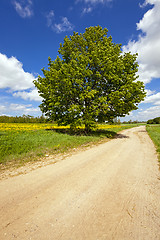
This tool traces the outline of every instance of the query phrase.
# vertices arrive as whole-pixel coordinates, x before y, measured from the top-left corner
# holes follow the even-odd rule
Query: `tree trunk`
[[[87,134],[91,132],[91,125],[89,124],[85,124],[85,131]]]

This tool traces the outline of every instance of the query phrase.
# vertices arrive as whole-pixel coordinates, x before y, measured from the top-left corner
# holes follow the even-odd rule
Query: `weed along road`
[[[154,146],[147,133],[144,126],[124,130],[117,138],[110,141],[80,152],[75,153],[65,159],[54,164],[37,169],[28,173],[6,179],[0,180],[0,240],[7,240],[15,239],[24,240],[113,240],[160,240],[160,186],[158,162]]]

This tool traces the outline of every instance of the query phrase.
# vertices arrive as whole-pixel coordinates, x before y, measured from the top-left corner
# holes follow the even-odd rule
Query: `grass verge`
[[[99,125],[99,129],[90,133],[89,135],[83,135],[83,131],[74,134],[70,133],[69,129],[63,128],[57,129],[55,127],[53,131],[53,125],[50,130],[48,125],[46,129],[42,129],[38,128],[36,129],[34,124],[29,126],[30,130],[24,130],[24,123],[23,128],[18,124],[14,124],[14,126],[8,124],[4,131],[1,127],[0,134],[0,169],[5,169],[13,166],[18,167],[25,164],[27,162],[31,162],[39,160],[47,155],[53,155],[59,153],[63,153],[68,151],[71,149],[76,148],[80,146],[85,146],[89,144],[97,143],[103,139],[107,139],[112,138],[119,132],[124,129],[129,128],[136,126],[137,125],[130,124],[117,126],[113,125]],[[25,128],[28,129],[28,126],[26,122]]]
[[[159,161],[160,163],[160,126],[159,124],[157,125],[146,125],[146,129],[150,137],[154,143],[155,144],[158,155]]]

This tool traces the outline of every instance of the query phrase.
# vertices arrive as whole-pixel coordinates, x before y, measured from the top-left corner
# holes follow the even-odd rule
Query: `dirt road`
[[[118,138],[94,147],[88,150],[74,154],[63,161],[32,171],[29,173],[0,181],[0,240],[7,240],[15,239],[22,240],[113,240],[160,240],[160,190],[159,169],[154,147],[143,126],[123,131]]]

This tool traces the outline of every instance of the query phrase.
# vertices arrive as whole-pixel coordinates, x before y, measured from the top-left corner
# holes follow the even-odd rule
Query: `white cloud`
[[[138,119],[141,119],[147,121],[147,120],[155,118],[160,116],[160,106],[154,106],[147,108],[148,109],[142,111],[138,113]]]
[[[82,10],[82,15],[90,13],[96,8],[97,4],[101,4],[105,5],[103,4],[108,4],[112,2],[114,0],[76,0],[76,3],[83,2],[86,4],[86,8],[85,6]]]
[[[32,113],[35,112],[40,112],[40,110],[41,109],[32,107],[32,104],[24,105],[26,104],[15,104],[13,103],[9,105],[9,108],[11,111],[20,112],[23,114],[28,114],[32,112]]]
[[[155,118],[160,116],[160,92],[159,92],[155,94],[155,91],[147,90],[147,96],[143,102],[143,103],[140,104],[141,108],[140,109],[136,111],[132,111],[133,114],[129,116],[126,116],[124,120],[122,117],[122,121],[127,120],[127,121],[131,119],[132,120],[147,121],[147,120]]]
[[[139,36],[138,41],[131,40],[128,44],[128,45],[123,47],[123,51],[126,52],[130,51],[134,53],[138,52],[139,56],[138,55],[139,69],[139,76],[140,76],[139,80],[143,81],[145,83],[149,83],[152,79],[153,78],[160,78],[160,46],[160,32],[159,28],[160,24],[160,1],[158,0],[146,0],[144,5],[149,4],[154,4],[153,8],[147,11],[137,25],[137,30],[139,30],[142,32]]]
[[[20,62],[14,57],[9,58],[5,55],[0,53],[0,78],[1,76],[0,83],[0,88],[8,88],[12,91],[23,90],[28,89],[33,87],[33,81],[35,78],[32,74],[24,71],[22,63]]]
[[[91,7],[87,7],[83,9],[82,14],[86,14],[92,12],[93,8]]]
[[[47,21],[47,26],[50,27],[52,25],[54,16],[54,11],[52,10],[46,15]]]
[[[18,111],[16,110],[20,111],[18,110],[23,110],[32,106],[31,104],[26,105],[22,104],[17,104],[11,103],[9,106],[10,109],[13,110]]]
[[[17,1],[14,1],[13,3],[16,10],[19,15],[23,18],[27,18],[33,16],[33,12],[32,5],[33,4],[31,0],[21,0]]]
[[[140,7],[144,8],[145,7],[149,4],[153,4],[154,6],[154,4],[159,2],[159,0],[144,0],[146,1],[142,4],[138,4],[140,5]]]
[[[37,107],[33,107],[32,104],[17,104],[13,103],[9,104],[5,103],[7,104],[0,105],[0,115],[14,116],[18,115],[17,116],[23,115],[23,114],[27,115],[30,114],[28,115],[40,116],[42,114],[39,108]]]
[[[9,58],[5,55],[0,53],[0,89],[4,89],[4,91],[7,91],[15,97],[20,97],[25,100],[36,101],[40,101],[42,100],[38,93],[38,92],[33,83],[34,78],[36,77],[32,74],[24,71],[22,63],[20,62],[14,57]]]
[[[39,95],[37,89],[32,89],[28,92],[26,91],[20,91],[13,93],[13,96],[16,97],[20,97],[25,100],[36,101],[42,101],[42,99]]]
[[[155,93],[155,89],[154,91],[148,90],[150,89],[145,89],[146,93],[147,93],[147,97]]]
[[[58,33],[69,31],[72,31],[74,27],[75,26],[71,23],[69,21],[67,17],[63,17],[61,18],[61,22],[57,24],[57,23],[54,22],[54,19],[55,15],[53,10],[49,10],[51,11],[46,15],[47,21],[47,26],[51,28],[54,31]]]
[[[151,103],[155,105],[160,105],[160,92],[158,92],[158,93],[147,96],[144,102],[145,103]]]
[[[152,106],[145,109],[141,108],[140,110],[132,111],[132,114],[124,117],[125,118],[120,118],[122,122],[125,121],[130,121],[128,120],[137,121],[135,120],[142,121],[149,121],[147,120],[152,119],[160,116],[160,106],[156,105],[158,106]]]
[[[72,31],[74,27],[73,24],[71,24],[67,18],[68,17],[62,17],[62,22],[61,23],[52,25],[52,30],[56,31],[58,33],[69,31]]]

